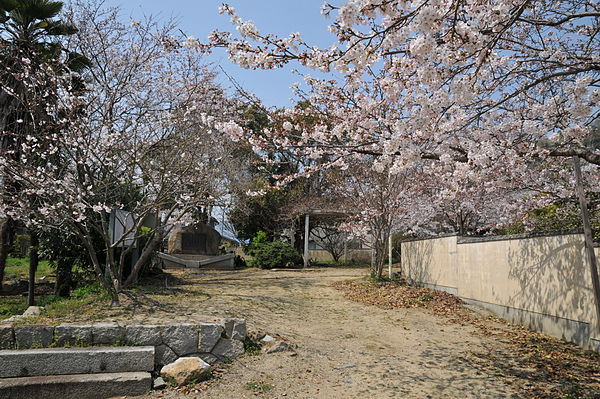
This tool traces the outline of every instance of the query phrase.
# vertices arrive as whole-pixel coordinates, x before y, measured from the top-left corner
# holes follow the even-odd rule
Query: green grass
[[[256,393],[266,393],[272,390],[274,387],[273,385],[260,381],[257,381],[253,382],[249,382],[245,385],[245,389],[248,390],[252,391]]]
[[[27,279],[29,275],[29,258],[7,258],[7,265],[5,269],[5,280],[16,279]],[[43,260],[39,262],[39,264],[36,273],[36,278],[40,278],[43,276],[47,276],[54,273],[53,269],[49,265],[48,261]]]
[[[0,297],[0,319],[7,318],[14,315],[21,314],[27,309],[27,298],[20,296],[9,296],[7,297]]]
[[[249,356],[255,356],[260,354],[261,352],[261,346],[259,342],[253,340],[249,337],[246,337],[243,343],[244,343],[245,354]]]
[[[364,278],[368,281],[369,281],[377,283],[388,282],[399,281],[399,279],[395,277],[389,278],[386,273],[380,277],[377,277],[375,273],[371,272],[372,273]]]
[[[78,288],[72,291],[70,298],[64,298],[53,295],[39,296],[34,299],[37,306],[42,306],[46,309],[39,318],[49,318],[59,320],[66,317],[78,315],[89,310],[94,304],[110,300],[109,296],[102,288],[99,284],[96,283]],[[27,308],[27,298],[23,296],[6,296],[0,298],[0,319],[8,318],[13,315],[18,315],[23,313]],[[96,315],[101,318],[103,315],[97,311]],[[27,319],[28,324],[34,320]]]
[[[70,298],[62,298],[52,295],[40,299],[39,304],[46,307],[43,316],[55,319],[59,319],[71,316],[74,316],[86,311],[93,304],[110,300],[109,296],[98,283],[88,285],[78,288],[72,291]]]

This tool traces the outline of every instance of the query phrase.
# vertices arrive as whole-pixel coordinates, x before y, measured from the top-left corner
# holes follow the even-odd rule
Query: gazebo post
[[[304,268],[308,267],[309,263],[309,244],[310,226],[309,228],[310,221],[310,217],[308,213],[305,216],[305,224],[304,245]]]
[[[392,277],[392,250],[393,238],[391,232],[390,233],[388,239],[388,275],[391,280]]]
[[[344,236],[344,247],[343,251],[344,263],[347,264],[348,262],[348,236],[346,233]]]

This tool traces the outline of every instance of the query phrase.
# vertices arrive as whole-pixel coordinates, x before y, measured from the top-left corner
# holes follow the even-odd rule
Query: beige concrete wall
[[[457,236],[450,236],[433,239],[408,242],[402,243],[401,252],[401,264],[407,277],[412,280],[421,283],[425,283],[445,288],[458,289],[458,273],[459,273],[457,261]]]
[[[588,265],[584,256],[582,235],[565,235],[563,236],[540,237],[525,239],[458,244],[458,257],[464,281],[459,288],[459,295],[466,298],[557,316],[578,321],[589,322],[593,316],[591,282]]]
[[[562,235],[488,241],[464,242],[456,237],[447,237],[402,243],[402,266],[406,274],[416,282],[444,289],[448,287],[455,288],[457,295],[463,298],[490,305],[497,313],[534,328],[565,339],[580,343],[590,338],[599,339],[600,334],[594,327],[599,325],[596,315],[589,265],[585,256],[583,235],[579,234]],[[595,254],[600,255],[598,247]]]

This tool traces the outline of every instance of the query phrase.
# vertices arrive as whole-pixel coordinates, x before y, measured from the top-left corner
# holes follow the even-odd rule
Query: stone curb
[[[49,398],[72,399],[103,399],[109,397],[118,397],[143,395],[151,389],[152,379],[151,374],[147,372],[137,372],[133,373],[112,373],[54,376],[0,379],[0,397],[14,399]]]
[[[8,350],[0,351],[0,378],[26,377],[52,375],[87,374],[150,371],[154,370],[154,355],[155,349],[152,345],[144,347],[101,347],[79,348],[54,348],[19,350]]]

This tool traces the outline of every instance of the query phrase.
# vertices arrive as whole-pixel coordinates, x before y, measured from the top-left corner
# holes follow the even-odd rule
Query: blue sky
[[[320,14],[321,0],[233,0],[226,2],[236,9],[241,18],[254,21],[261,32],[287,36],[292,32],[300,32],[308,43],[320,46],[328,46],[335,40],[326,27],[331,22]],[[121,6],[124,18],[150,14],[166,19],[174,16],[179,22],[180,28],[187,34],[204,40],[213,29],[226,30],[233,30],[228,17],[218,14],[218,9],[224,0],[108,0],[107,4]],[[319,73],[299,67],[296,63],[280,70],[260,71],[242,69],[231,63],[223,50],[218,50],[206,59],[221,66],[247,90],[252,92],[262,99],[265,105],[281,107],[291,105],[292,92],[289,88],[292,83],[302,80],[301,76],[292,73],[293,68],[317,77]],[[222,77],[220,81],[224,86],[231,86],[226,78]]]

